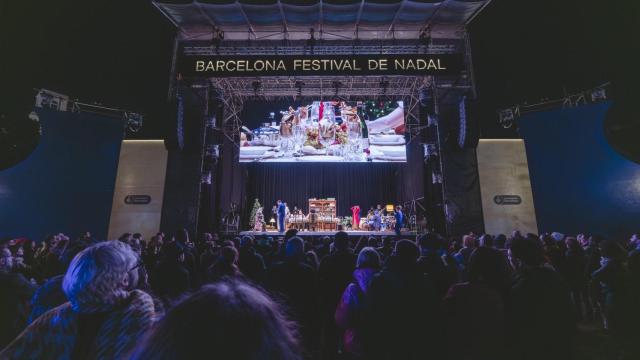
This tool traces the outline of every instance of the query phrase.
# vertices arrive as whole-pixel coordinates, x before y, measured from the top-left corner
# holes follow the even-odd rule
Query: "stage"
[[[355,231],[347,230],[346,232],[350,237],[371,236],[379,237],[384,236],[396,236],[395,231]],[[311,237],[334,236],[337,231],[299,231],[296,236],[305,237]],[[284,234],[277,231],[268,231],[264,232],[256,231],[243,231],[239,233],[241,236],[248,235],[256,237],[259,236],[283,236]],[[417,234],[413,231],[402,231],[400,236],[409,237],[413,237]]]

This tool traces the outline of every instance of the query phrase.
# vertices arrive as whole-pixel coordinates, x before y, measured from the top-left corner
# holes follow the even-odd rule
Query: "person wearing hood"
[[[440,317],[440,302],[430,279],[421,272],[417,264],[419,250],[414,242],[407,240],[398,240],[394,250],[381,271],[373,276],[365,297],[365,309],[363,313],[362,338],[363,354],[366,359],[423,359],[427,350],[431,358],[436,359],[441,358],[443,338],[442,323]]]
[[[138,279],[138,268],[141,263],[129,246],[119,241],[107,241],[92,246],[80,252],[72,261],[64,277],[62,287],[68,302],[45,313],[28,326],[23,332],[0,353],[1,359],[117,359],[126,357],[151,326],[156,316],[154,303],[150,295],[140,290],[135,289]]]
[[[363,354],[360,336],[362,314],[364,310],[364,301],[372,278],[379,270],[381,261],[378,252],[372,247],[365,247],[360,252],[357,258],[355,271],[353,273],[353,281],[347,286],[335,311],[335,322],[338,327],[343,330],[343,336],[344,350],[350,354],[355,358],[361,358]]]

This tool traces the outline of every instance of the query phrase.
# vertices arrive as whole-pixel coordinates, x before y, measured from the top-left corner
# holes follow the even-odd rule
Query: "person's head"
[[[206,232],[202,234],[202,242],[207,243],[205,242],[213,241],[213,237],[211,233]]]
[[[639,233],[635,233],[630,237],[629,242],[630,246],[635,248],[636,247],[640,246],[640,235]]]
[[[494,240],[492,236],[488,234],[485,234],[481,236],[479,240],[481,248],[482,247],[493,247],[494,243]]]
[[[128,244],[131,241],[132,235],[131,233],[124,233],[117,239],[120,241]]]
[[[277,200],[277,204],[279,205],[283,203],[282,202],[281,200]]]
[[[377,247],[379,246],[378,240],[377,238],[372,236],[373,237],[369,237],[367,242],[367,246],[376,248]]]
[[[304,241],[299,237],[295,236],[287,240],[285,248],[285,257],[290,260],[300,261],[304,259]]]
[[[335,234],[334,245],[335,249],[338,251],[347,251],[349,248],[349,237],[347,233],[343,231],[340,231]]]
[[[475,237],[472,235],[465,235],[462,237],[462,241],[463,247],[471,248],[475,247]]]
[[[468,280],[472,282],[481,281],[497,287],[504,285],[508,275],[503,256],[499,251],[486,247],[479,247],[470,255],[468,266]]]
[[[313,269],[317,269],[319,265],[319,260],[315,252],[313,251],[307,251],[305,254],[305,262],[313,267],[315,268]]]
[[[431,232],[419,235],[417,241],[421,251],[431,250],[432,251],[438,250],[441,246],[441,240],[438,234]]]
[[[3,248],[1,249],[0,250],[0,271],[10,272],[13,267],[13,256],[11,252],[8,248]]]
[[[187,229],[183,228],[179,230],[178,230],[175,235],[175,240],[180,244],[186,244],[190,243],[189,237],[189,233]]]
[[[537,241],[528,240],[520,237],[521,238],[514,238],[508,251],[508,254],[510,262],[515,269],[525,266],[533,267],[542,265],[544,262],[544,252],[541,244]]]
[[[220,252],[220,257],[225,263],[230,264],[237,264],[238,258],[238,251],[234,248],[236,247],[227,246],[223,246]]]
[[[284,237],[285,241],[295,236],[297,236],[298,230],[296,229],[290,229],[286,231]]]
[[[383,237],[382,240],[382,246],[386,248],[391,248],[391,247],[393,244],[393,239],[390,237]]]
[[[506,236],[504,234],[500,234],[496,236],[494,240],[494,247],[498,249],[504,249],[506,244],[507,240]]]
[[[254,241],[253,237],[245,235],[245,236],[242,237],[240,243],[240,248],[243,249],[249,249],[253,247],[254,245]]]
[[[395,208],[396,212],[400,212],[402,211],[402,207],[401,205],[397,205]]]
[[[105,241],[97,244],[83,250],[74,257],[63,279],[62,287],[75,312],[91,312],[108,309],[127,298],[130,290],[136,287],[138,279],[138,274],[136,270],[138,266],[138,258],[128,245],[120,241]]]
[[[408,263],[416,261],[419,255],[419,251],[418,248],[414,242],[407,240],[403,239],[396,242],[394,251],[393,252],[393,257],[397,258],[401,260]]]
[[[376,207],[377,209],[381,209],[382,208],[380,204],[379,203]]]
[[[364,247],[358,255],[356,263],[356,268],[369,268],[378,269],[381,264],[380,256],[376,250],[372,247]]]
[[[600,242],[599,245],[600,253],[603,258],[619,260],[625,258],[625,253],[624,249],[621,244],[616,241],[607,239]]]
[[[141,233],[134,233],[132,236],[132,238],[138,241],[142,241],[143,239],[143,237]]]
[[[565,244],[566,248],[570,251],[576,252],[582,250],[582,248],[580,242],[574,237],[566,237],[565,240]]]
[[[282,310],[269,296],[257,288],[238,280],[227,280],[205,286],[173,307],[146,337],[134,352],[132,359],[189,359],[200,358],[204,354],[210,354],[215,358],[253,360],[257,359],[274,360],[297,360],[301,357],[294,323],[287,320]]]

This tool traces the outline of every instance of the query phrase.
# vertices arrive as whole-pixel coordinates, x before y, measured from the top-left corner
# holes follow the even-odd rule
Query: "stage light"
[[[297,89],[297,95],[300,96],[302,95],[302,87],[306,84],[303,82],[298,80],[298,81],[295,82],[295,86]]]
[[[252,84],[253,90],[254,92],[254,96],[257,97],[259,96],[259,92],[262,88],[262,83],[259,81],[254,81]]]
[[[606,100],[607,98],[606,90],[603,88],[597,88],[593,90],[590,95],[592,103],[593,102],[599,101],[603,100]]]
[[[499,111],[499,124],[502,125],[505,129],[508,128],[512,127],[517,115],[518,115],[519,111],[518,107],[514,108],[510,108],[504,109]]]
[[[309,47],[311,51],[312,55],[313,53],[315,44],[316,44],[315,32],[314,28],[310,28],[309,32],[309,36],[310,36],[306,43],[307,47]]]
[[[343,85],[342,82],[338,81],[334,81],[332,82],[332,86],[334,89],[334,96],[338,97],[339,89]]]
[[[419,36],[419,40],[420,44],[427,47],[430,45],[431,41],[431,29],[429,24],[424,30],[422,30]]]

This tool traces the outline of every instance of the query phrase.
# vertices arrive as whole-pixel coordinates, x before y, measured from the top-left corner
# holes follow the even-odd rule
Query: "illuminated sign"
[[[323,76],[342,75],[346,76],[369,75],[405,75],[409,76],[434,75],[459,75],[464,69],[464,63],[462,54],[450,54],[432,55],[426,54],[396,55],[373,54],[369,55],[293,55],[271,56],[248,55],[226,56],[207,56],[191,55],[181,57],[178,62],[178,72],[185,76],[224,77],[263,76]]]

